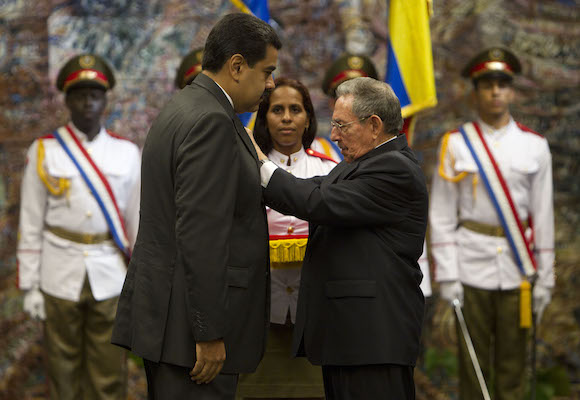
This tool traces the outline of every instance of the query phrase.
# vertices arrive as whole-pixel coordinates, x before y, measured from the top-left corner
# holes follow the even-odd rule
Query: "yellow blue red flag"
[[[241,11],[245,13],[252,14],[259,18],[268,23],[270,22],[270,17],[268,4],[268,0],[231,0],[232,4]]]
[[[390,84],[400,101],[402,110],[402,116],[406,118],[423,109],[435,106],[437,102],[435,87],[431,40],[429,24],[429,17],[431,4],[430,0],[390,0],[388,21],[389,31],[386,82]]]

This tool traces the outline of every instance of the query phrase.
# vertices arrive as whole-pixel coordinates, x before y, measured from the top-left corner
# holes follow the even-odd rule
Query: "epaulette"
[[[112,137],[118,139],[127,141],[133,143],[133,141],[125,137],[119,135],[107,129],[106,132]]]
[[[454,130],[448,132],[444,134],[441,140],[441,144],[440,148],[439,159],[438,174],[444,179],[450,182],[454,183],[458,182],[463,179],[467,176],[467,172],[465,171],[460,172],[458,175],[452,176],[447,174],[445,170],[445,160],[447,155],[448,149],[448,145],[449,139],[451,135],[459,132],[459,130]]]
[[[307,150],[306,148],[306,153],[310,156],[316,157],[334,162],[334,163],[338,163],[335,160],[328,156],[322,153],[320,153],[310,148],[308,148]]]
[[[542,138],[544,138],[545,137],[541,134],[536,132],[524,125],[518,122],[516,122],[517,126],[523,131],[534,134],[541,137]]]
[[[44,165],[45,152],[43,140],[48,139],[55,139],[55,135],[49,134],[37,139],[38,144],[37,151],[37,163],[36,168],[39,179],[43,182],[47,189],[52,195],[57,196],[66,195],[68,200],[71,183],[70,179],[62,177],[56,178],[49,175]]]

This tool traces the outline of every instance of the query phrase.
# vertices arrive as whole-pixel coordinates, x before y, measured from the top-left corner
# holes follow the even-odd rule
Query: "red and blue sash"
[[[97,201],[103,213],[108,225],[115,243],[126,257],[130,257],[130,246],[123,219],[119,211],[116,199],[109,183],[104,175],[94,162],[74,133],[71,128],[67,125],[56,130],[53,134],[79,171],[82,177]]]
[[[487,144],[480,128],[475,122],[470,122],[461,126],[459,130],[478,167],[480,175],[496,210],[502,226],[515,258],[516,263],[522,275],[529,277],[533,276],[537,268],[535,259],[529,243],[525,237],[523,228],[508,187],[504,178]]]

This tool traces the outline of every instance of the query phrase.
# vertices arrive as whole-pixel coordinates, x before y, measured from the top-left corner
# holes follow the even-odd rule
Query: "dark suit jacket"
[[[193,83],[174,95],[152,125],[143,149],[141,210],[139,232],[118,307],[112,341],[151,361],[159,361],[191,368],[195,361],[195,342],[224,338],[227,356],[222,372],[251,372],[256,368],[263,354],[269,310],[268,234],[256,153],[241,123],[224,93],[214,81],[201,73]]]
[[[343,161],[325,177],[298,179],[280,169],[276,170],[264,192],[267,205],[279,211],[310,221],[310,234],[303,266],[294,337],[293,350],[295,355],[306,355],[314,365],[361,365],[390,363],[404,365],[414,365],[417,359],[425,300],[419,287],[422,276],[417,260],[421,256],[427,222],[428,197],[424,177],[417,162],[404,137],[399,137],[373,150],[349,164]]]

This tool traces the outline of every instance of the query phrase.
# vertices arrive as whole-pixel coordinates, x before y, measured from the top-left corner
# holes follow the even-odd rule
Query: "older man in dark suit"
[[[281,42],[269,25],[250,15],[232,14],[221,19],[211,31],[206,42],[201,72],[192,83],[173,96],[151,127],[143,151],[141,219],[135,248],[119,303],[112,343],[126,347],[144,359],[150,399],[234,399],[238,373],[254,371],[263,354],[269,307],[268,237],[265,210],[262,200],[257,154],[236,113],[256,111],[265,89],[274,88],[272,76]]]
[[[326,399],[414,399],[413,367],[418,355],[424,300],[420,287],[422,276],[417,260],[421,256],[427,221],[428,199],[424,176],[403,135],[398,136],[402,125],[400,102],[386,83],[370,78],[356,78],[340,85],[337,90],[338,99],[333,115],[331,139],[337,142],[345,159],[325,177],[298,179],[278,168],[260,153],[262,182],[267,204],[280,212],[294,215],[310,222],[310,237],[304,260],[293,346],[295,355],[306,355],[313,364],[322,365]]]

